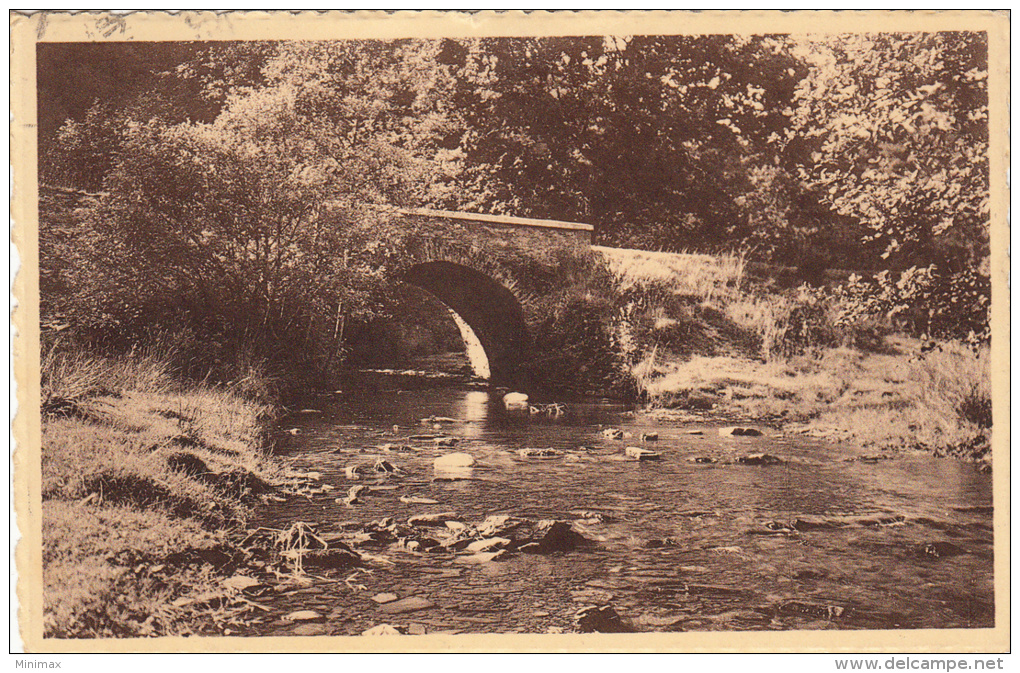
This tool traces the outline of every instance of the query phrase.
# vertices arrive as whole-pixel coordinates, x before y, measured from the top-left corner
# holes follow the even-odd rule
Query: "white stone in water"
[[[313,610],[299,610],[285,615],[284,619],[290,621],[314,621],[323,619],[323,616],[319,613]]]
[[[507,410],[520,410],[529,411],[529,397],[527,394],[516,392],[511,392],[504,395],[503,400],[505,406]]]
[[[661,454],[639,447],[629,446],[625,448],[625,455],[631,459],[640,461],[655,460],[659,460]]]
[[[465,468],[472,467],[475,463],[474,457],[469,454],[461,452],[447,454],[436,458],[433,465],[435,469],[439,470]]]
[[[412,526],[431,526],[444,527],[448,521],[454,521],[460,518],[456,512],[442,512],[438,513],[431,513],[421,514],[409,517],[408,524]]]
[[[509,538],[495,537],[475,541],[467,546],[466,550],[474,553],[483,552],[487,552],[504,547],[512,542]]]
[[[362,635],[367,636],[401,635],[401,632],[394,627],[388,624],[379,624],[363,632]]]

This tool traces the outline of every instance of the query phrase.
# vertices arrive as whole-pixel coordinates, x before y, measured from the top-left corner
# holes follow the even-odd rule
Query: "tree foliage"
[[[803,45],[812,69],[797,89],[798,105],[787,143],[799,160],[799,174],[836,213],[866,226],[868,239],[878,244],[886,272],[855,296],[879,298],[891,313],[913,313],[922,331],[940,335],[980,335],[987,331],[989,180],[988,170],[987,47],[983,33],[921,33],[913,34],[845,35]]]
[[[463,71],[455,106],[463,113],[466,132],[460,144],[465,154],[464,191],[472,197],[468,204],[489,210],[595,223],[602,241],[618,244],[668,248],[723,246],[746,235],[752,225],[735,200],[749,189],[747,169],[767,160],[767,138],[785,128],[788,119],[780,113],[790,101],[802,67],[787,51],[783,39],[763,37],[737,38],[718,36],[668,37],[597,37],[579,38],[483,39],[450,50]]]
[[[237,88],[227,94],[221,111],[211,122],[134,118],[120,125],[101,194],[84,212],[86,225],[70,253],[80,258],[73,271],[79,296],[67,305],[83,321],[125,337],[154,322],[204,322],[202,329],[262,342],[265,350],[291,350],[300,343],[306,352],[330,353],[344,321],[372,315],[392,247],[380,215],[365,208],[372,203],[419,203],[449,170],[440,154],[425,148],[447,130],[445,122],[426,99],[436,94],[436,77],[420,44],[298,44],[285,45],[265,60],[261,85]]]
[[[123,339],[156,323],[186,324],[225,341],[257,341],[267,354],[317,352],[331,365],[346,322],[374,316],[406,246],[421,243],[417,226],[393,222],[373,205],[434,206],[590,222],[604,244],[657,249],[712,251],[741,249],[752,259],[802,267],[804,278],[820,284],[828,266],[862,270],[838,295],[849,307],[845,318],[884,312],[927,334],[981,336],[987,328],[988,282],[987,48],[980,33],[840,35],[800,40],[784,36],[652,36],[303,42],[172,43],[159,45],[47,46],[40,49],[40,152],[43,181],[102,193],[85,205],[74,236],[60,236],[52,287],[72,288],[73,297],[46,305]]]

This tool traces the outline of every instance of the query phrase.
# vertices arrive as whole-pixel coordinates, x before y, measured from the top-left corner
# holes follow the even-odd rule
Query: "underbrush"
[[[742,255],[689,255],[603,249],[624,296],[623,318],[632,344],[632,364],[640,364],[653,352],[664,359],[721,356],[759,358],[765,362],[797,355],[819,348],[847,347],[870,351],[881,350],[883,337],[890,332],[889,321],[855,314],[851,317],[838,292],[822,287],[804,285],[784,290],[746,273],[747,263]],[[644,390],[644,382],[638,380],[638,387]]]
[[[755,336],[760,357],[765,360],[786,357],[821,348],[846,347],[864,350],[881,350],[883,337],[889,327],[880,319],[861,316],[850,322],[843,318],[844,308],[835,296],[823,288],[803,286],[776,294],[751,289],[745,296],[731,298],[722,309],[733,324]]]
[[[58,344],[44,352],[41,364],[42,404],[45,411],[73,401],[124,390],[155,393],[167,392],[173,385],[168,359],[154,354],[134,352],[118,357],[106,357],[89,352],[82,348],[62,349]]]
[[[224,354],[224,345],[211,345],[212,335],[201,336],[188,329],[166,330],[151,329],[138,336],[137,344],[129,348],[97,342],[80,335],[66,338],[45,334],[41,365],[42,402],[44,410],[77,399],[125,390],[153,393],[164,393],[189,387],[216,388],[228,391],[238,397],[262,404],[273,404],[282,396],[287,385],[298,386],[304,384],[296,378],[288,384],[270,370],[265,359],[259,358],[249,349],[232,349],[229,356]]]
[[[839,288],[808,286],[783,289],[765,279],[750,276],[741,255],[682,255],[601,248],[621,293],[616,319],[618,348],[627,360],[636,390],[652,410],[666,410],[675,417],[712,415],[737,420],[765,422],[878,450],[917,449],[940,455],[954,455],[990,464],[991,395],[988,347],[977,350],[957,341],[929,342],[898,335],[891,317],[862,313]]]
[[[198,569],[171,569],[159,559],[225,544],[226,536],[249,518],[259,497],[281,480],[281,470],[268,453],[261,426],[272,415],[272,407],[249,400],[230,387],[185,382],[173,377],[171,364],[152,353],[107,357],[91,355],[82,349],[47,352],[43,360],[42,495],[46,635],[52,637],[84,637],[186,633],[190,627],[172,604],[173,599],[213,582]],[[149,571],[157,564],[164,569],[160,575]]]
[[[555,282],[520,292],[534,339],[530,356],[522,367],[529,380],[523,384],[544,394],[562,396],[606,396],[632,399],[635,394],[626,345],[619,332],[621,295],[617,282],[602,258],[594,253],[564,253],[555,264]]]

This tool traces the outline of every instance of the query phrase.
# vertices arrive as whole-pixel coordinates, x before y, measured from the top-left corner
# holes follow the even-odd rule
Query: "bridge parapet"
[[[439,210],[420,208],[404,208],[381,206],[375,206],[380,210],[408,217],[415,217],[452,223],[474,225],[484,229],[496,239],[505,239],[509,234],[519,243],[523,237],[534,238],[536,244],[544,242],[548,246],[551,238],[575,245],[591,245],[594,229],[590,224],[562,221],[454,211]]]

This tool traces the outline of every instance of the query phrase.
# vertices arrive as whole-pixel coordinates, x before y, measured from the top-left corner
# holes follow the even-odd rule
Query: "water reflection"
[[[469,391],[461,394],[460,398],[454,401],[455,417],[463,423],[461,435],[470,438],[477,438],[482,436],[488,423],[491,401],[489,391]]]

